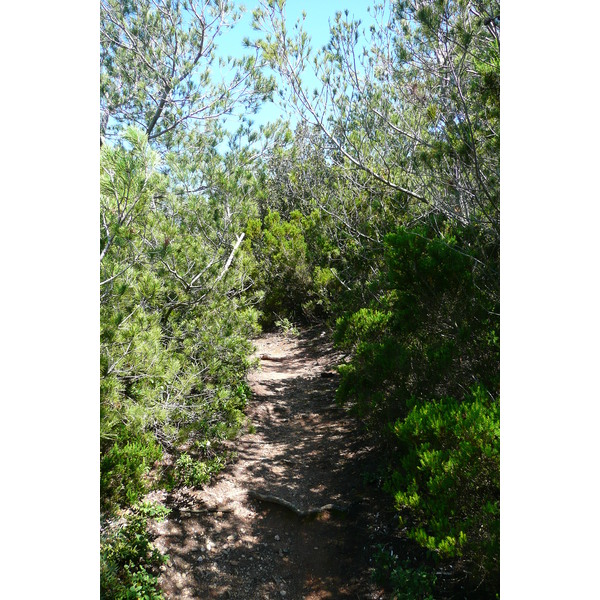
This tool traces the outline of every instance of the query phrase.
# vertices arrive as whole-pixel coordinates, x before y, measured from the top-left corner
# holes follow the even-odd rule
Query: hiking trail
[[[364,481],[373,464],[370,447],[356,420],[334,402],[338,376],[332,368],[341,361],[323,329],[311,328],[294,337],[267,333],[255,341],[262,368],[252,371],[248,378],[253,394],[246,411],[255,429],[231,443],[239,457],[221,472],[210,485],[202,489],[183,488],[161,498],[173,510],[167,520],[153,525],[154,544],[171,559],[163,568],[158,582],[167,599],[212,599],[251,600],[258,599],[320,600],[341,598],[385,599],[385,591],[371,580],[372,558],[376,545],[385,539],[391,525],[379,490]]]

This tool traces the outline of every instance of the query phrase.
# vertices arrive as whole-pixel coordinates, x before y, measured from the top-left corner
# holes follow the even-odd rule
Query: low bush
[[[219,473],[225,465],[225,460],[221,455],[205,461],[196,460],[186,453],[183,453],[176,462],[175,473],[177,484],[188,486],[201,486],[210,482],[211,477]]]
[[[375,562],[374,578],[378,583],[390,586],[393,590],[395,600],[434,600],[434,595],[437,578],[434,572],[426,565],[415,566],[406,561],[401,561],[398,556],[390,549],[380,546],[374,556]]]
[[[386,270],[381,283],[382,294],[368,306],[339,317],[335,337],[338,346],[351,354],[351,360],[339,368],[341,379],[337,393],[338,401],[348,403],[387,449],[388,487],[411,538],[437,558],[456,561],[475,585],[481,584],[492,596],[499,590],[499,373],[498,302],[493,272],[493,258],[484,278],[481,272],[480,246],[473,243],[478,233],[470,229],[438,225],[438,231],[426,228],[404,229],[386,237]]]
[[[102,600],[163,600],[163,596],[157,587],[157,575],[159,567],[168,561],[169,557],[160,553],[152,544],[147,528],[149,519],[153,518],[159,520],[166,516],[169,510],[162,506],[145,503],[134,507],[121,526],[101,536],[101,565],[100,596]]]
[[[101,499],[105,510],[131,505],[138,501],[149,489],[147,475],[153,463],[162,457],[162,450],[150,435],[146,435],[136,440],[116,443],[102,456],[100,468],[101,476]]]
[[[461,397],[474,383],[482,385],[496,395],[499,387],[498,367],[499,363],[498,315],[497,300],[493,293],[487,293],[477,271],[478,257],[466,254],[473,232],[460,230],[447,233],[444,238],[424,227],[416,230],[402,230],[386,237],[385,253],[387,268],[380,285],[383,291],[380,297],[369,306],[345,314],[337,319],[335,340],[339,347],[352,353],[352,360],[341,368],[342,379],[338,394],[339,401],[349,402],[374,431],[385,431],[388,423],[407,415],[407,403],[414,397],[425,400],[449,396]]]
[[[487,581],[496,581],[499,567],[499,405],[482,388],[475,388],[469,396],[461,401],[451,398],[413,405],[406,419],[397,421],[393,426],[393,433],[396,437],[400,468],[395,470],[386,487],[395,497],[397,508],[402,513],[409,509],[407,521],[410,537],[442,558],[459,557],[468,564],[473,575]]]

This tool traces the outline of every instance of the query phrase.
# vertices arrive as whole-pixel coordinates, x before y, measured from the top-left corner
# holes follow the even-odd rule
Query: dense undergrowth
[[[162,506],[148,503],[136,503],[118,526],[102,533],[101,538],[101,598],[121,598],[129,600],[141,598],[145,600],[160,600],[164,597],[157,589],[157,569],[168,561],[169,557],[161,554],[152,545],[147,532],[148,519],[163,520],[170,511]]]
[[[386,490],[393,496],[399,515],[399,523],[416,542],[441,561],[452,559],[470,574],[472,587],[482,586],[494,594],[499,587],[499,325],[496,289],[478,271],[478,258],[468,251],[475,232],[446,228],[443,235],[421,228],[414,230],[403,229],[385,238],[387,270],[379,301],[337,319],[336,343],[353,354],[349,363],[339,367],[342,377],[337,399],[350,405],[388,450]]]
[[[140,503],[151,489],[207,485],[231,458],[221,442],[235,438],[247,425],[243,412],[251,394],[244,380],[251,365],[252,339],[262,329],[327,321],[349,359],[340,369],[338,400],[352,408],[385,450],[385,486],[405,534],[421,547],[428,560],[418,567],[406,565],[392,547],[380,555],[378,576],[393,587],[398,598],[439,598],[443,587],[435,566],[451,564],[465,576],[464,593],[499,594],[499,10],[496,0],[418,3],[408,0],[385,2],[375,10],[379,18],[365,34],[347,13],[337,13],[331,23],[331,41],[313,61],[302,26],[286,29],[285,2],[269,0],[254,12],[254,56],[229,61],[232,79],[214,80],[214,39],[237,19],[235,6],[211,1],[169,2],[102,0],[101,6],[100,347],[100,465],[103,598],[161,598],[155,584],[161,559],[151,545],[146,523],[163,512]],[[295,107],[302,118],[293,132],[282,120],[257,129],[246,117],[277,88],[285,106]],[[322,92],[308,97],[299,83],[298,75],[314,66]],[[226,132],[220,118],[237,114],[239,130]]]

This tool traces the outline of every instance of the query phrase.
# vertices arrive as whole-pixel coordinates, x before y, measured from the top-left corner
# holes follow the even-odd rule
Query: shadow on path
[[[364,476],[373,465],[368,444],[356,421],[334,403],[337,377],[331,375],[331,368],[340,358],[319,330],[311,329],[296,339],[269,334],[256,341],[257,355],[261,357],[261,369],[250,374],[249,380],[254,396],[247,412],[256,430],[246,434],[236,442],[238,460],[223,471],[214,483],[202,490],[181,490],[167,500],[175,509],[168,520],[156,526],[156,545],[171,556],[170,563],[159,579],[166,598],[226,598],[244,600],[280,598],[313,600],[343,598],[384,599],[384,591],[372,582],[370,560],[376,545],[384,539],[390,525],[389,515],[383,516],[377,489],[366,484]],[[290,505],[301,511],[334,504],[337,510],[324,510],[311,517],[303,517],[290,510]]]

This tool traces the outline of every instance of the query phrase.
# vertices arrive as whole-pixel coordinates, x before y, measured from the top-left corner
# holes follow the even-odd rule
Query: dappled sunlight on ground
[[[212,485],[202,490],[179,490],[163,499],[174,509],[168,520],[155,526],[156,545],[171,556],[159,583],[168,598],[227,598],[243,600],[281,598],[320,600],[339,598],[384,598],[384,593],[370,579],[370,561],[377,537],[386,527],[374,522],[380,518],[378,490],[365,485],[363,476],[370,468],[369,447],[355,420],[335,404],[336,377],[331,374],[331,366],[339,359],[321,332],[313,329],[296,338],[286,338],[273,334],[257,339],[257,354],[261,359],[261,368],[251,373],[249,379],[254,395],[247,412],[256,430],[236,441],[237,461],[226,468]]]

